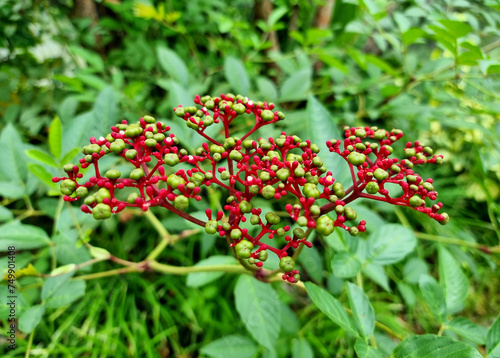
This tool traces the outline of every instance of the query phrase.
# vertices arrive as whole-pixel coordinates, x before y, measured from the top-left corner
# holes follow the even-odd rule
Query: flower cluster
[[[426,208],[425,199],[435,200],[437,195],[430,178],[425,181],[411,169],[414,165],[442,162],[442,157],[432,155],[432,150],[415,143],[408,143],[405,150],[406,159],[388,158],[392,152],[391,145],[403,135],[398,129],[390,132],[374,128],[346,128],[342,151],[340,139],[327,142],[329,149],[346,159],[351,169],[354,184],[346,190],[324,166],[317,145],[284,132],[276,138],[249,139],[250,135],[260,128],[284,119],[284,113],[275,110],[273,103],[254,102],[245,97],[226,94],[219,97],[195,96],[195,106],[173,108],[175,115],[184,120],[186,125],[207,140],[193,153],[187,153],[169,127],[146,115],[136,123],[123,122],[111,128],[111,132],[105,137],[90,139],[90,144],[84,147],[80,166],[69,164],[63,167],[68,176],[52,179],[59,183],[65,200],[72,201],[85,197],[81,210],[99,219],[105,219],[127,207],[137,207],[145,211],[150,207],[161,206],[194,223],[203,227],[208,234],[217,234],[226,239],[238,258],[245,261],[259,271],[270,252],[276,254],[280,260],[279,266],[283,273],[283,279],[293,283],[300,279],[291,254],[302,245],[309,247],[313,244],[306,239],[313,228],[323,235],[330,235],[336,227],[340,227],[355,235],[366,230],[366,221],[356,221],[357,213],[347,204],[359,197],[385,201],[392,204],[410,206],[443,223],[448,220],[447,214],[438,214],[441,203]],[[206,210],[207,222],[191,216],[188,211],[191,200],[201,200],[202,190],[212,184],[227,191],[223,210],[214,214],[210,208]],[[285,200],[290,223],[282,223],[282,217],[274,212],[263,213],[262,209],[253,206],[252,199],[257,196],[269,200]],[[108,170],[103,176],[99,169],[99,160],[107,155],[118,155],[131,164],[132,170],[126,175],[115,169]],[[250,116],[254,121],[253,129],[241,137],[231,136],[234,120],[240,116]],[[94,165],[95,175],[82,185],[77,182],[83,176],[79,169]],[[213,125],[219,125],[224,135],[223,142],[212,138],[206,128]],[[393,199],[385,186],[390,183],[399,185],[404,193]],[[262,238],[277,239],[282,247],[278,248],[262,242]],[[176,169],[179,163],[190,169]],[[335,220],[328,216],[328,212],[334,212]]]

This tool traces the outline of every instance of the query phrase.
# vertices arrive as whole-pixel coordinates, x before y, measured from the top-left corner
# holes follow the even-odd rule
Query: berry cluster
[[[137,207],[145,211],[150,207],[161,206],[194,223],[204,227],[207,234],[218,234],[226,239],[240,260],[245,260],[259,272],[270,251],[279,257],[284,280],[295,283],[299,278],[291,253],[301,245],[312,246],[306,237],[313,228],[323,235],[330,235],[336,227],[340,227],[355,235],[366,230],[366,222],[362,220],[356,223],[357,213],[346,204],[359,197],[369,198],[412,207],[443,223],[448,222],[447,214],[437,214],[442,204],[425,207],[425,199],[435,200],[437,195],[429,178],[425,182],[412,169],[414,165],[441,162],[443,157],[432,155],[432,150],[415,143],[408,143],[405,152],[407,160],[390,159],[391,145],[403,135],[398,129],[390,132],[373,128],[346,128],[342,151],[340,139],[327,142],[329,150],[339,154],[346,159],[351,169],[354,184],[346,190],[323,165],[318,146],[295,135],[282,134],[276,138],[252,140],[248,137],[261,127],[285,119],[284,113],[275,110],[272,103],[254,102],[245,97],[226,94],[219,97],[196,96],[194,103],[200,106],[176,107],[174,111],[189,127],[207,140],[192,154],[181,148],[178,138],[167,132],[171,129],[150,116],[144,116],[139,122],[130,124],[125,121],[111,128],[111,133],[98,139],[90,138],[90,144],[83,148],[84,157],[80,161],[80,166],[64,165],[68,177],[54,178],[53,182],[59,182],[65,200],[72,201],[85,197],[81,210],[93,215],[95,219],[105,219],[127,207]],[[200,220],[186,213],[191,200],[201,200],[201,191],[212,184],[227,191],[223,211],[206,210],[207,222]],[[288,217],[299,226],[293,229],[275,212],[264,213],[252,205],[252,199],[257,196],[270,200],[285,200]],[[118,155],[131,164],[132,170],[124,176],[113,168],[102,175],[99,169],[99,160],[107,155]],[[234,120],[240,116],[250,116],[254,122],[253,128],[241,137],[231,136]],[[83,185],[76,181],[83,176],[79,169],[94,165],[95,174]],[[211,137],[206,128],[220,124],[225,140],[219,141]],[[390,183],[398,184],[403,190],[403,195],[393,199],[384,185]],[[261,242],[264,237],[278,240],[283,244],[280,249]],[[180,163],[189,169],[174,169]],[[325,214],[335,211],[335,220]]]

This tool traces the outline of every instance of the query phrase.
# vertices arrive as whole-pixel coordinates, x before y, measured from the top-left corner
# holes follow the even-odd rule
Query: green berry
[[[70,179],[65,179],[67,180],[62,181],[60,185],[60,190],[62,194],[67,195],[71,195],[75,192],[76,188],[76,182]]]
[[[318,232],[324,236],[327,236],[331,234],[334,230],[334,222],[329,216],[325,215],[322,215],[316,222],[316,226],[317,232]]]
[[[247,240],[242,240],[237,244],[235,246],[235,250],[237,257],[242,258],[250,258],[251,254],[251,251],[254,246],[254,244]]]
[[[320,197],[321,193],[320,192],[317,188],[316,184],[308,183],[307,182],[304,186],[303,191],[306,197],[310,198],[311,197],[316,199]]]
[[[258,215],[252,215],[250,219],[250,223],[253,225],[256,225],[260,223],[260,219]]]
[[[444,220],[438,222],[442,225],[446,225],[449,221],[449,215],[447,213],[443,213],[440,215],[444,216]]]
[[[133,204],[135,203],[135,201],[139,196],[139,194],[137,193],[132,193],[128,196],[127,201],[128,203]]]
[[[169,153],[164,156],[164,163],[170,166],[174,166],[179,163],[179,158],[177,154],[173,153]]]
[[[109,218],[111,215],[111,208],[110,206],[105,204],[99,203],[92,210],[92,214],[95,220],[103,220]]]
[[[81,186],[77,188],[75,192],[76,194],[76,196],[81,197],[86,196],[88,194],[88,190],[85,186]]]
[[[185,114],[185,111],[183,107],[177,107],[174,111],[175,115],[180,118],[183,118]]]
[[[174,207],[179,210],[185,211],[189,206],[189,199],[183,195],[178,195],[174,200]]]
[[[366,157],[364,154],[356,152],[352,152],[348,155],[347,159],[350,164],[357,166],[361,165],[365,162],[366,158]]]
[[[247,201],[241,201],[239,205],[240,211],[243,213],[247,213],[251,212],[252,208],[252,205]]]
[[[111,143],[110,148],[111,151],[117,154],[121,153],[125,148],[126,147],[125,143],[122,139],[118,139]]]
[[[380,168],[377,168],[374,172],[374,176],[378,181],[382,181],[388,178],[389,176],[389,174],[384,170]]]
[[[299,226],[303,227],[307,225],[308,221],[306,217],[305,216],[301,216],[297,218],[297,221],[296,221]]]
[[[133,170],[132,171],[130,174],[130,178],[133,180],[140,180],[145,175],[144,171],[140,168],[137,168]]]
[[[106,177],[109,179],[115,180],[119,178],[121,175],[120,171],[119,171],[115,169],[111,169],[106,172]]]
[[[420,197],[415,195],[409,199],[409,204],[413,207],[415,208],[421,206],[421,205],[423,202],[423,201]]]
[[[281,168],[283,169],[279,169],[276,173],[276,176],[282,181],[286,181],[290,176],[290,170],[286,168]]]
[[[259,252],[259,256],[258,257],[260,261],[266,261],[268,258],[268,254],[267,250],[263,250]]]
[[[145,144],[146,146],[152,148],[150,147],[155,147],[157,145],[157,141],[155,139],[151,138],[145,140]],[[149,131],[148,133],[150,133]]]
[[[243,156],[240,152],[236,150],[232,150],[229,155],[229,157],[230,159],[239,161],[240,160],[244,157]]]
[[[171,174],[167,179],[167,183],[171,188],[176,189],[177,189],[180,184],[185,185],[185,180],[181,177],[174,174]]]
[[[344,210],[344,216],[345,216],[347,220],[355,220],[357,218],[357,214],[355,210],[353,208],[349,207],[345,207]]]
[[[63,170],[68,173],[72,173],[73,171],[73,169],[74,165],[72,164],[66,164],[63,166]]]
[[[349,233],[353,236],[357,236],[359,233],[359,229],[356,227],[350,227],[349,229]]]
[[[262,196],[267,199],[271,199],[274,198],[275,192],[275,188],[270,185],[266,185],[262,190]]]
[[[305,233],[302,229],[298,228],[296,228],[293,230],[293,234],[295,238],[299,239],[299,240],[304,238],[305,237]]]
[[[146,114],[143,118],[143,120],[147,123],[154,123],[156,121],[154,117],[147,115]]]
[[[366,190],[369,194],[374,194],[378,193],[379,189],[379,185],[375,182],[369,182],[369,184],[368,182],[365,188]]]
[[[84,204],[89,206],[95,203],[96,201],[96,199],[94,195],[89,195],[91,196],[87,196],[84,201]]]
[[[271,121],[274,119],[274,113],[270,110],[263,110],[261,114],[262,119],[266,122]]]
[[[126,158],[131,160],[136,159],[137,155],[137,151],[133,149],[129,150],[128,149],[125,153],[125,156]]]
[[[104,188],[100,188],[98,192],[94,194],[95,197],[97,202],[101,204],[104,199],[110,199],[111,197],[111,195],[108,189]]]
[[[333,186],[333,191],[335,195],[339,198],[343,198],[345,196],[345,192],[344,188],[342,184],[337,182]]]
[[[209,220],[205,226],[205,232],[212,235],[216,233],[218,229],[218,222],[215,220]]]
[[[284,256],[286,257],[282,257],[280,260],[279,266],[281,270],[285,272],[289,272],[293,270],[295,266],[295,261],[289,256]]]
[[[271,225],[278,224],[281,220],[281,218],[273,212],[270,212],[266,213],[265,217],[268,223],[273,224]]]

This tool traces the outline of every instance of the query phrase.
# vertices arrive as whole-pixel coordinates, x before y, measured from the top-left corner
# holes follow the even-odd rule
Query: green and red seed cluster
[[[398,205],[411,206],[443,223],[448,220],[446,214],[437,214],[441,203],[426,209],[425,198],[434,200],[437,195],[432,186],[432,180],[423,181],[412,169],[414,165],[441,162],[441,156],[432,156],[432,150],[417,143],[406,145],[406,160],[390,159],[392,143],[401,138],[402,132],[394,130],[390,132],[373,128],[345,128],[344,150],[340,150],[341,140],[328,141],[328,147],[346,159],[351,168],[354,185],[346,190],[325,167],[319,155],[319,147],[309,141],[283,132],[276,138],[249,139],[250,135],[263,126],[275,123],[285,118],[283,113],[275,110],[274,103],[254,102],[245,97],[224,94],[219,97],[197,96],[194,101],[197,106],[175,107],[174,114],[183,119],[188,127],[207,140],[191,154],[182,148],[177,138],[169,132],[170,128],[146,115],[136,123],[123,122],[111,128],[111,132],[105,137],[90,139],[90,144],[84,147],[80,166],[68,165],[64,167],[68,177],[54,178],[54,182],[61,182],[61,191],[68,202],[84,198],[81,209],[99,219],[105,219],[127,207],[137,207],[146,211],[150,207],[161,206],[194,223],[203,227],[208,234],[217,234],[226,239],[238,258],[260,268],[271,252],[279,257],[284,280],[295,283],[300,277],[291,254],[302,245],[312,247],[306,236],[315,228],[321,235],[330,235],[337,226],[355,235],[366,230],[366,221],[357,221],[357,213],[347,204],[359,197],[367,197]],[[202,189],[213,185],[226,191],[224,207],[214,215],[211,209],[206,210],[207,222],[198,219],[187,213],[191,200],[201,200]],[[273,212],[264,213],[251,203],[256,196],[269,200],[285,200],[289,223],[285,223],[281,216]],[[99,160],[107,155],[121,156],[132,168],[125,175],[113,168],[102,175],[99,169]],[[243,115],[253,117],[254,126],[241,137],[230,135],[234,127],[233,121]],[[405,193],[399,198],[391,198],[384,187],[385,183],[398,183]],[[94,165],[95,174],[84,184],[77,183],[82,176],[79,168],[85,168]],[[205,130],[212,125],[219,125],[225,137],[220,141],[212,138]],[[263,238],[276,239],[278,244],[272,246],[262,242]],[[122,198],[121,190],[128,191],[128,198]],[[190,169],[175,169],[180,164]],[[334,212],[335,219],[329,217],[328,212]]]

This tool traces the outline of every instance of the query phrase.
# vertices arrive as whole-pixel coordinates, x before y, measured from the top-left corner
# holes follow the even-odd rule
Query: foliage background
[[[0,252],[13,240],[27,249],[17,253],[19,303],[20,331],[17,350],[0,349],[8,357],[30,352],[31,356],[114,356],[312,357],[389,356],[401,339],[417,334],[430,333],[461,339],[491,357],[499,357],[500,320],[490,328],[500,309],[499,243],[500,111],[500,3],[494,0],[480,1],[291,0],[173,1],[142,2],[129,0],[73,1],[0,0],[0,102],[2,159],[0,163]],[[378,350],[355,338],[312,304],[305,291],[282,284],[255,286],[264,297],[261,302],[278,305],[262,324],[267,332],[272,321],[271,340],[267,344],[255,333],[263,327],[248,325],[243,309],[237,307],[240,279],[234,275],[177,276],[148,272],[98,278],[97,273],[118,268],[116,263],[106,261],[75,268],[76,276],[89,275],[85,280],[53,282],[43,277],[59,266],[87,262],[93,258],[82,240],[130,261],[139,262],[155,247],[162,232],[155,230],[156,217],[172,236],[196,228],[164,211],[153,211],[155,217],[129,211],[101,223],[62,202],[50,177],[61,174],[60,165],[77,160],[80,147],[91,137],[106,134],[109,126],[120,119],[135,120],[147,113],[168,123],[187,149],[192,150],[201,142],[172,116],[173,106],[190,104],[195,94],[217,94],[230,91],[274,102],[288,114],[280,126],[259,135],[274,136],[285,130],[321,144],[337,135],[343,126],[375,125],[404,130],[407,139],[424,141],[446,157],[445,164],[431,172],[451,220],[444,228],[412,211],[362,201],[355,209],[368,221],[366,237],[376,238],[376,228],[391,222],[414,230],[406,240],[410,250],[393,262],[371,262],[359,254],[358,241],[336,232],[331,238],[315,237],[313,249],[303,251],[300,258],[304,280],[323,286],[340,302],[349,307],[350,280],[363,289],[379,323],[371,340]],[[214,264],[229,260],[227,244],[198,231],[168,247],[158,260],[186,267],[211,257]],[[6,280],[0,287],[1,331],[6,332]],[[220,200],[224,194],[213,190],[193,211],[200,211]],[[349,176],[333,157],[336,179],[345,182]],[[1,257],[0,270],[7,268],[7,257]],[[264,210],[282,209],[262,202]]]

